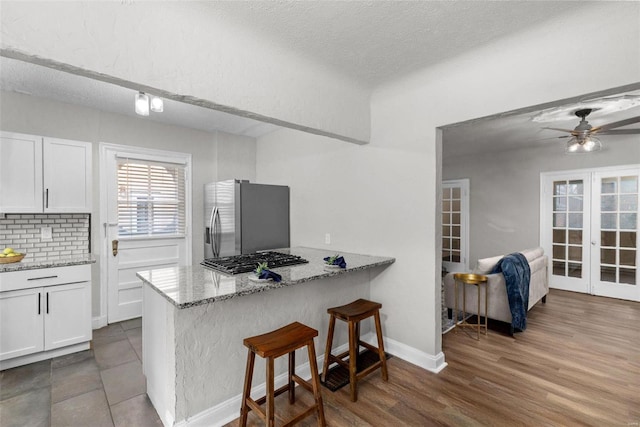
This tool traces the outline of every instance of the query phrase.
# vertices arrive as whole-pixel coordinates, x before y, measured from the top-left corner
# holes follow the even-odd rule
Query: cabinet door
[[[90,282],[80,282],[71,284],[53,286],[44,288],[45,294],[44,349],[49,350],[91,340],[91,303]]]
[[[90,143],[50,138],[44,138],[43,147],[44,201],[44,212],[91,212],[91,190],[92,147]]]
[[[5,213],[17,212],[21,213],[42,212],[43,206],[42,171],[42,138],[36,136],[2,132],[0,136],[0,212]]]
[[[24,290],[4,292],[0,293],[0,361],[37,352],[43,351],[43,287]]]

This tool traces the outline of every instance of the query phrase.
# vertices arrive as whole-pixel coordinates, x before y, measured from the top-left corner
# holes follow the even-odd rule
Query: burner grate
[[[299,256],[270,251],[256,253],[206,259],[200,264],[206,267],[228,274],[238,274],[253,271],[259,263],[266,262],[270,269],[287,266],[297,265],[307,263],[308,261]]]

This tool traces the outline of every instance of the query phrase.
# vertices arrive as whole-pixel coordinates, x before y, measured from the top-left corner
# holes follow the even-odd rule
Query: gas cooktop
[[[201,262],[203,266],[214,270],[229,274],[238,274],[252,271],[257,268],[258,263],[266,262],[269,269],[300,264],[308,263],[308,261],[299,256],[270,251],[248,254],[236,255],[232,256],[215,258],[208,258]]]

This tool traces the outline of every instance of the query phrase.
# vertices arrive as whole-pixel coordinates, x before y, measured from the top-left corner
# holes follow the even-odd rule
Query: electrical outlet
[[[52,228],[50,227],[42,227],[41,230],[41,240],[44,241],[51,241],[52,239]]]
[[[330,244],[331,242],[331,237],[330,233],[326,233],[325,236],[325,244]]]

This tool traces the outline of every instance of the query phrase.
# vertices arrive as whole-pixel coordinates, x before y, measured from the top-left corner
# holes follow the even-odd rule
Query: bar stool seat
[[[319,334],[316,330],[298,322],[294,322],[281,328],[265,334],[244,339],[243,343],[248,349],[248,353],[240,420],[240,426],[246,426],[249,411],[254,410],[261,419],[270,427],[275,426],[274,398],[288,390],[289,394],[289,403],[293,404],[295,400],[295,382],[314,394],[315,403],[306,410],[283,424],[283,426],[292,425],[316,412],[318,416],[318,426],[326,426],[325,422],[314,343],[313,339]],[[251,387],[255,358],[256,354],[266,359],[266,395],[256,400],[250,397]],[[289,353],[288,383],[274,391],[274,359]],[[311,383],[295,374],[295,350],[307,346],[311,373]],[[259,407],[266,402],[266,411]]]
[[[363,299],[359,299],[347,305],[327,309],[330,319],[323,369],[323,378],[326,383],[329,364],[335,362],[349,369],[350,385],[350,397],[353,402],[357,401],[357,381],[380,367],[384,381],[388,381],[388,374],[383,342],[379,312],[382,306],[381,304]],[[349,330],[349,350],[335,356],[331,353],[336,318],[347,322]],[[370,317],[374,317],[378,347],[360,340],[360,321]],[[378,354],[379,360],[368,367],[358,372],[357,361],[360,345]],[[343,360],[348,356],[348,361]]]

